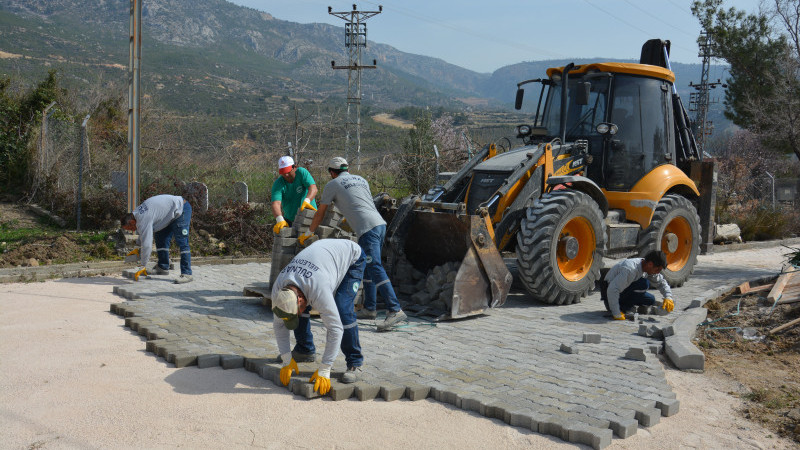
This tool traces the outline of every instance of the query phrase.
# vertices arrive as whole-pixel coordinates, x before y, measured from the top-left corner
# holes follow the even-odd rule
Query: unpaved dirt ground
[[[414,127],[413,123],[408,122],[394,117],[387,113],[383,113],[372,116],[372,119],[379,123],[387,125],[404,129],[410,129]]]
[[[779,435],[789,438],[800,444],[800,325],[769,336],[767,331],[800,317],[800,303],[773,306],[766,298],[768,291],[745,295],[731,294],[710,302],[706,306],[709,311],[708,324],[698,329],[699,345],[707,355],[706,374],[713,378],[733,381],[736,387],[730,394],[741,398],[745,403],[736,411],[744,417],[762,425]]]

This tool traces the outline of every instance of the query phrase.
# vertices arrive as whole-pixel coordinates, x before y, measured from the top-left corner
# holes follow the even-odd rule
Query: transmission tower
[[[702,58],[701,80],[699,84],[688,83],[690,87],[694,88],[696,92],[690,94],[690,104],[689,111],[695,112],[695,116],[692,127],[694,131],[699,153],[703,154],[706,138],[712,134],[713,130],[713,123],[707,119],[709,105],[717,101],[711,102],[709,96],[710,90],[719,86],[728,87],[718,79],[716,82],[709,82],[710,61],[713,56],[706,32],[702,30],[700,38],[700,48],[698,56]]]
[[[328,10],[329,14],[345,20],[345,45],[348,55],[348,64],[343,66],[331,61],[332,69],[348,69],[347,115],[346,120],[345,158],[349,159],[351,150],[355,150],[356,158],[356,165],[360,170],[360,131],[361,125],[360,114],[361,92],[361,69],[376,69],[376,61],[371,65],[361,65],[361,49],[366,48],[367,38],[366,20],[382,12],[382,5],[378,6],[378,11],[359,11],[354,3],[352,11],[342,12],[334,12],[329,5]],[[351,116],[351,109],[355,109],[355,120]],[[355,143],[351,137],[355,133]]]

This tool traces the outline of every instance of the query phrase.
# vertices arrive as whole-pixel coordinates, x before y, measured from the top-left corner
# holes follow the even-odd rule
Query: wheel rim
[[[590,222],[584,217],[573,217],[562,229],[558,241],[557,261],[559,270],[563,277],[569,281],[578,281],[585,277],[590,271],[593,261],[594,253],[596,245],[596,240],[594,230]],[[565,246],[566,241],[574,243],[577,240],[578,248],[575,258],[569,258]],[[574,249],[569,252],[574,253]]]
[[[691,254],[692,246],[692,230],[688,221],[685,217],[679,216],[670,221],[667,225],[662,236],[661,243],[661,249],[665,253],[667,261],[667,269],[674,272],[679,271],[686,265]],[[677,246],[674,252],[669,252],[668,237],[669,233],[677,236]]]

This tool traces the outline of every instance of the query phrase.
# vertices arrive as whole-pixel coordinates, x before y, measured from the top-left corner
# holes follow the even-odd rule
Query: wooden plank
[[[784,299],[782,298],[779,302],[778,300],[777,305],[788,304],[800,302],[800,296],[794,296],[796,297],[791,297]]]
[[[775,302],[778,297],[782,294],[784,288],[793,274],[793,272],[789,272],[781,275],[775,283],[767,298],[767,302]]]
[[[775,284],[766,284],[768,285],[759,286],[751,288],[746,292],[743,294],[748,294],[770,290],[774,285]]]
[[[737,293],[741,294],[745,294],[749,292],[750,291],[750,287],[749,282],[744,282],[737,287]]]
[[[775,328],[769,331],[768,334],[773,334],[779,332],[797,325],[798,324],[800,324],[800,318],[797,318],[785,324]]]

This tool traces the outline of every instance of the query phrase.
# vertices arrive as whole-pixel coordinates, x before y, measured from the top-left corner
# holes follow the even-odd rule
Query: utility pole
[[[348,64],[344,66],[337,66],[334,60],[330,62],[333,69],[348,69],[347,114],[346,127],[345,158],[349,160],[350,151],[354,148],[356,156],[356,166],[360,170],[360,130],[361,126],[360,113],[361,91],[361,69],[376,69],[376,59],[372,65],[365,66],[361,64],[361,49],[366,47],[366,20],[382,12],[382,5],[378,6],[378,11],[357,11],[357,5],[353,4],[353,11],[339,12],[332,11],[332,7],[328,7],[329,14],[345,20],[345,45],[348,55]],[[355,119],[351,118],[351,107],[355,108]],[[351,133],[355,133],[355,143],[351,138]]]
[[[130,0],[130,34],[129,39],[128,98],[129,102],[128,115],[128,167],[127,176],[128,180],[127,187],[127,211],[132,212],[139,202],[140,162],[139,158],[140,142],[140,76],[141,54],[141,40],[142,0]]]
[[[706,137],[711,135],[713,131],[713,123],[707,119],[709,105],[717,101],[711,102],[709,96],[710,89],[713,89],[721,85],[724,89],[728,86],[722,83],[719,79],[715,82],[709,82],[709,74],[711,58],[714,56],[711,52],[706,31],[702,31],[700,38],[700,50],[698,56],[702,58],[701,80],[699,84],[688,83],[693,88],[698,92],[690,93],[690,102],[689,111],[695,112],[695,116],[692,127],[694,132],[699,154],[703,154]]]

